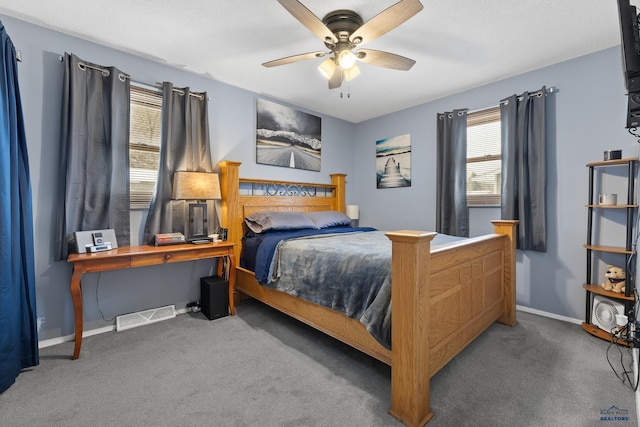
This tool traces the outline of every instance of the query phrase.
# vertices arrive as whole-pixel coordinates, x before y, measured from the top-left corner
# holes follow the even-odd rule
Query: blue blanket
[[[256,253],[255,266],[254,270],[257,281],[262,284],[269,284],[270,271],[272,267],[272,262],[274,254],[278,246],[283,242],[292,239],[316,235],[323,235],[349,233],[361,231],[375,231],[375,228],[365,227],[359,227],[359,228],[339,226],[320,229],[307,229],[293,230],[271,231],[260,236],[259,237],[260,242]]]
[[[339,234],[335,233],[303,233],[285,242],[276,243],[257,256],[262,270],[260,282],[265,286],[278,290],[343,313],[349,317],[359,320],[379,343],[387,348],[391,349],[391,242],[383,232],[370,229],[365,232],[356,232],[348,228]],[[461,239],[453,236],[439,235],[432,242],[432,247],[446,244]],[[272,253],[273,257],[267,257],[267,253]]]

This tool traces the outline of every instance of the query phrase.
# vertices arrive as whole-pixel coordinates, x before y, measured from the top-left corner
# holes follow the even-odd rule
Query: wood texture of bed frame
[[[261,301],[391,366],[391,406],[389,413],[408,426],[423,426],[433,417],[429,405],[429,379],[451,360],[468,344],[495,321],[512,326],[516,324],[515,281],[515,247],[514,234],[517,221],[493,221],[494,234],[469,239],[444,248],[430,248],[430,243],[437,233],[406,230],[385,233],[392,242],[392,305],[403,309],[392,309],[392,351],[388,350],[375,341],[360,322],[335,311],[259,285],[252,271],[237,267],[236,290]],[[301,212],[327,210],[345,211],[345,174],[332,174],[332,184],[312,184],[239,178],[239,162],[224,161],[219,163],[222,198],[222,226],[229,228],[229,239],[241,246],[241,238],[244,231],[244,217],[259,210],[294,211]],[[290,185],[329,188],[328,196],[313,197],[288,195],[271,196],[240,194],[240,184],[247,186],[262,183],[285,186]]]

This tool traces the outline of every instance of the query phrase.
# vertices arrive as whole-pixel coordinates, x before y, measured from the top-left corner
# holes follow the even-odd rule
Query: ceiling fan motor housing
[[[360,15],[353,11],[343,9],[330,12],[323,18],[323,22],[336,36],[340,42],[348,42],[350,35],[363,25],[363,21]],[[325,40],[325,45],[330,49],[334,47],[334,43],[329,40]]]

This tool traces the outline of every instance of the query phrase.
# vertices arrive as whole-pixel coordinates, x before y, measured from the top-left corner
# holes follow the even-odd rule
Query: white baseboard
[[[75,334],[72,334],[60,337],[41,341],[39,341],[38,346],[39,348],[43,348],[55,345],[74,340]],[[98,328],[87,331],[83,331],[83,338],[104,333],[110,332],[115,330],[115,325],[109,326]]]
[[[559,320],[577,324],[582,324],[581,320],[555,314],[523,306],[517,305],[516,309],[521,311],[530,313]],[[38,344],[39,348],[44,348],[66,342],[73,341],[74,338],[74,334],[41,341]],[[115,324],[112,326],[107,326],[83,332],[83,338],[104,333],[115,331]],[[183,314],[192,311],[188,308],[184,308],[176,310],[176,314]]]
[[[523,306],[517,305],[516,308],[517,310],[534,314],[559,320],[577,324],[582,324],[581,320],[555,314]],[[66,342],[73,341],[74,337],[74,334],[64,336],[41,341],[38,344],[39,348],[44,348]],[[98,328],[83,332],[83,338],[104,333],[115,331],[115,323],[114,325]],[[192,310],[189,308],[183,308],[176,310],[176,314],[183,314]]]
[[[75,334],[71,334],[64,336],[50,339],[39,341],[38,346],[39,349],[48,347],[60,344],[74,340]],[[95,335],[111,332],[116,330],[116,326],[115,325],[102,327],[94,329],[87,331],[83,331],[83,338]],[[187,308],[181,308],[183,309],[176,310],[176,314],[183,314],[192,310]]]
[[[579,319],[572,318],[551,313],[523,306],[517,305],[516,309],[521,311],[530,313],[563,321],[576,324],[581,325],[583,321]]]

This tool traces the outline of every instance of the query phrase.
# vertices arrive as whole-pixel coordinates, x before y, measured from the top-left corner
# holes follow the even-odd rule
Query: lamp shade
[[[336,66],[334,60],[330,58],[322,62],[318,68],[322,74],[325,78],[330,79],[333,75],[336,69]]]
[[[359,206],[357,205],[347,205],[346,208],[346,214],[350,219],[355,220],[359,219]]]
[[[221,199],[221,195],[218,175],[214,173],[204,172],[178,171],[174,173],[173,192],[172,199],[177,200],[200,200]]]
[[[360,73],[359,67],[356,66],[358,65],[354,65],[350,68],[344,70],[344,77],[345,77],[347,81],[349,81],[353,79],[359,75]]]

